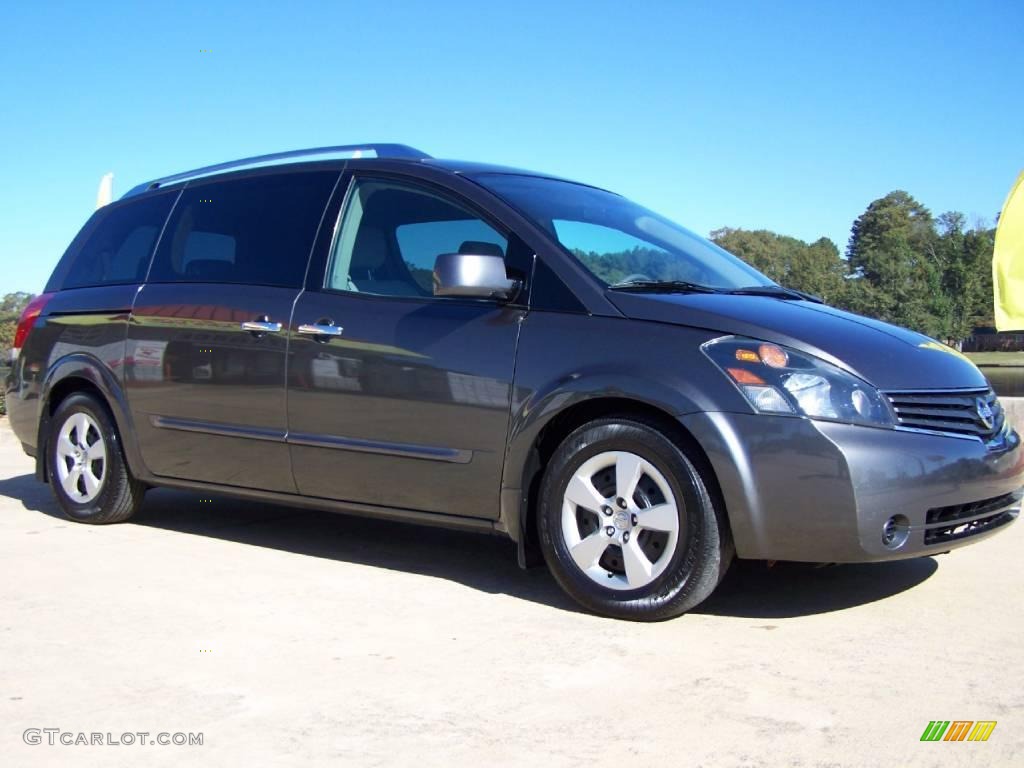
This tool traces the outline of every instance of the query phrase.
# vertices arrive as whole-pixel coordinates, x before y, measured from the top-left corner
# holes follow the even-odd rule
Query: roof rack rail
[[[206,176],[219,172],[239,168],[273,164],[277,162],[319,155],[347,155],[351,158],[370,156],[381,158],[404,159],[416,160],[431,159],[430,155],[406,145],[385,143],[346,145],[301,149],[256,156],[203,167],[155,179],[133,187],[122,198],[127,198],[159,187],[169,183]]]

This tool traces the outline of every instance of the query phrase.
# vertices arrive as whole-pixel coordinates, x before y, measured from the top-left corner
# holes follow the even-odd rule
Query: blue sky
[[[1024,67],[1024,5],[1019,0],[960,2],[602,2],[445,2],[13,3],[5,5],[0,32],[0,291],[39,290],[68,242],[91,212],[99,178],[113,170],[116,197],[139,181],[204,164],[282,149],[377,140],[408,143],[432,154],[540,169],[615,189],[703,234],[722,226],[765,228],[811,240],[825,234],[844,248],[851,224],[871,200],[902,187],[937,213],[954,208],[974,217],[994,218],[1024,161],[1024,102],[1018,95]]]

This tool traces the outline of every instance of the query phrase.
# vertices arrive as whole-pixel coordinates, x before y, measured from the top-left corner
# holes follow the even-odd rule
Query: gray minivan
[[[90,217],[18,324],[15,365],[6,386],[11,425],[68,517],[87,523],[123,522],[138,509],[148,486],[168,486],[505,535],[515,541],[523,567],[544,560],[564,590],[592,612],[650,621],[682,614],[710,595],[734,558],[822,562],[876,561],[941,553],[992,535],[1018,517],[1024,480],[1024,452],[985,377],[962,355],[922,335],[830,307],[811,296],[781,286],[701,237],[611,192],[533,172],[431,158],[403,145],[376,144],[278,153],[190,171],[143,184]]]

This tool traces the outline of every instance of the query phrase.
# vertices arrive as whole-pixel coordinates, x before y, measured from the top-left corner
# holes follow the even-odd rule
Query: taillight
[[[53,297],[53,293],[42,293],[35,297],[27,304],[20,317],[17,326],[12,347],[12,357],[16,356],[24,345],[30,331],[49,300]]]

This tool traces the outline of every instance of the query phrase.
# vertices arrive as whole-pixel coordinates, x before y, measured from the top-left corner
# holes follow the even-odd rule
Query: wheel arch
[[[72,394],[83,392],[96,396],[107,408],[113,419],[129,471],[136,477],[143,466],[136,442],[133,438],[134,431],[126,397],[122,383],[110,368],[97,358],[84,353],[74,353],[58,360],[49,370],[40,390],[39,423],[37,439],[36,466],[37,479],[48,483],[47,453],[52,417],[60,403]]]
[[[505,532],[516,542],[519,565],[524,568],[542,563],[536,525],[541,482],[547,462],[564,439],[580,426],[596,420],[615,417],[639,421],[655,428],[687,453],[697,466],[706,481],[724,532],[731,537],[727,510],[717,476],[704,449],[692,434],[664,407],[647,401],[623,396],[602,395],[576,400],[548,418],[533,437],[525,456],[511,472],[506,466],[506,480],[519,483],[517,488],[502,488],[501,519]],[[510,461],[515,454],[511,449],[505,460]]]

